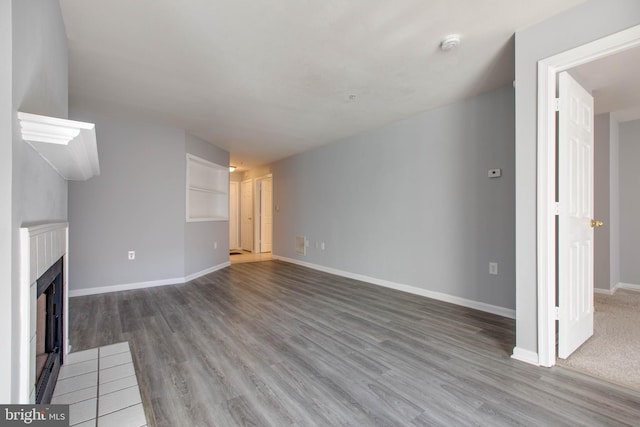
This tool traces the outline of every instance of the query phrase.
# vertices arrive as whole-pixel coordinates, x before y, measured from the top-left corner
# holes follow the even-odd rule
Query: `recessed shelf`
[[[229,172],[228,167],[219,165],[200,158],[191,154],[187,154],[186,218],[186,222],[225,221],[229,219]]]
[[[33,147],[65,180],[72,180],[83,181],[100,174],[95,128],[94,124],[27,113],[18,112],[18,119],[20,123],[23,140]]]

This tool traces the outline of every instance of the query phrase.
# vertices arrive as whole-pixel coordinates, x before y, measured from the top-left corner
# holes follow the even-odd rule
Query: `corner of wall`
[[[521,348],[516,346],[513,350],[512,357],[513,359],[537,366],[539,366],[539,358],[536,352]]]

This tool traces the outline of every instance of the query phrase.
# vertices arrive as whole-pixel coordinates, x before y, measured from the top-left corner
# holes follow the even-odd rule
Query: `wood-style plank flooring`
[[[513,320],[276,261],[237,264],[182,285],[72,298],[70,304],[70,338],[74,351],[129,340],[138,370],[138,377],[152,425],[165,426],[455,426],[463,425],[514,426],[640,425],[640,394],[561,368],[538,368],[509,358],[515,340]]]

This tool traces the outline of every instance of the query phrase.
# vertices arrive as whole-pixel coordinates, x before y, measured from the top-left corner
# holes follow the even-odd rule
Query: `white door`
[[[272,248],[272,178],[266,178],[261,180],[260,191],[261,192],[260,199],[261,206],[260,217],[261,221],[260,234],[260,252],[264,253],[267,252],[271,252]]]
[[[241,204],[240,209],[241,223],[240,236],[242,249],[253,252],[253,181],[251,180],[241,181],[241,188],[240,192]]]
[[[559,205],[558,238],[558,334],[558,357],[566,358],[593,335],[593,320],[594,316],[593,301],[593,233],[592,222],[594,209],[593,190],[593,172],[594,164],[593,97],[566,72],[559,74],[560,109],[558,119],[558,195]]]
[[[236,249],[240,248],[239,234],[239,182],[230,181],[229,204],[229,245],[230,249]]]

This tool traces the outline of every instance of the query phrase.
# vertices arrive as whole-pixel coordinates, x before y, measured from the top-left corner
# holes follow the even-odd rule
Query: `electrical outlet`
[[[135,251],[128,251],[128,260],[135,260]]]
[[[214,249],[217,249],[218,248],[218,244],[216,240],[214,243]]]
[[[498,263],[494,262],[490,262],[489,267],[489,274],[492,275],[498,275]]]

